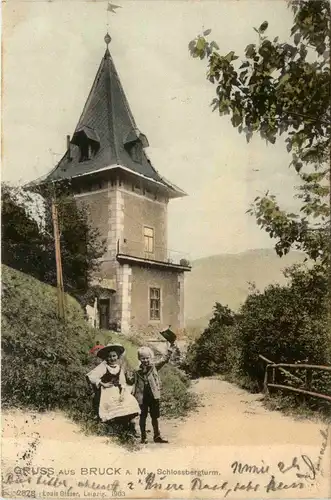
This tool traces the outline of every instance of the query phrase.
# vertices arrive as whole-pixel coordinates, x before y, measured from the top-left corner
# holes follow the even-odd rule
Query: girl
[[[120,419],[125,426],[135,434],[133,418],[140,414],[140,409],[136,400],[132,395],[130,390],[126,383],[126,379],[124,371],[120,363],[120,359],[123,355],[125,351],[124,347],[119,344],[109,344],[98,351],[97,355],[102,361],[97,367],[87,374],[88,380],[95,386],[99,393],[99,406],[98,411],[99,417],[102,422],[113,422]]]

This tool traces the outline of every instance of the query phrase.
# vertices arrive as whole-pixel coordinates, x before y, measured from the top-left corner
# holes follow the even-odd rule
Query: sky
[[[294,199],[296,178],[295,172],[288,167],[290,158],[282,141],[267,146],[258,136],[249,143],[233,128],[229,119],[212,112],[210,105],[216,89],[206,79],[206,62],[189,57],[188,42],[208,27],[224,55],[232,50],[243,57],[246,45],[258,41],[253,28],[269,20],[268,35],[288,39],[292,17],[285,0],[115,0],[121,7],[116,14],[106,14],[106,1],[56,0],[10,0],[3,4],[3,158],[2,179],[13,183],[30,181],[47,173],[66,150],[66,135],[73,133],[105,50],[104,37],[108,24],[112,39],[110,49],[138,127],[148,138],[150,146],[146,151],[156,169],[166,178],[184,190],[189,196],[169,202],[168,244],[170,249],[183,252],[193,259],[223,253],[238,253],[249,249],[273,247],[274,241],[256,225],[255,219],[246,212],[255,197],[268,191],[277,195],[283,207],[292,210],[298,205]]]

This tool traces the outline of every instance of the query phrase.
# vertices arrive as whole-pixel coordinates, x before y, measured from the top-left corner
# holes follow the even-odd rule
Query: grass
[[[298,420],[308,419],[320,421],[331,424],[331,404],[326,401],[310,397],[306,399],[300,395],[289,394],[284,392],[273,392],[273,393],[263,397],[263,403],[265,407],[271,411],[279,411],[284,414]],[[234,384],[252,393],[260,393],[257,383],[253,381],[247,376],[235,374],[230,372],[219,375],[221,379]]]
[[[274,392],[268,395],[264,395],[262,401],[264,406],[271,411],[279,411],[284,414],[298,420],[308,419],[314,421],[318,420],[330,424],[331,422],[331,404],[327,402],[316,398],[308,397],[310,399],[305,399],[300,395],[289,394],[284,392]],[[256,382],[251,380],[250,377],[240,374],[232,372],[226,372],[228,373],[216,374],[217,378],[224,380],[252,393],[261,393],[261,392]]]
[[[86,431],[101,435],[112,435],[112,429],[108,426],[98,424],[93,420],[92,395],[85,378],[87,372],[92,368],[94,360],[89,354],[89,350],[98,339],[103,345],[112,341],[122,343],[126,350],[126,361],[130,368],[136,368],[138,363],[137,354],[138,345],[122,335],[112,332],[97,330],[89,326],[78,303],[70,296],[66,294],[66,322],[60,321],[57,315],[57,298],[56,289],[20,272],[2,265],[2,402],[3,408],[20,408],[41,411],[62,410],[75,421],[80,423]],[[170,418],[185,415],[195,404],[190,394],[188,381],[175,367],[166,366],[160,372],[163,389],[163,415]]]
[[[331,424],[331,404],[326,402],[324,404],[320,402],[318,404],[317,409],[313,410],[311,400],[309,405],[303,398],[293,395],[277,393],[264,397],[263,402],[267,409],[274,411],[279,411],[298,420],[308,419],[315,421],[321,421],[327,424]]]

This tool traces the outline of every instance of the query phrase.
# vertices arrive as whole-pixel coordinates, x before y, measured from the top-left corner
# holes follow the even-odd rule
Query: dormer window
[[[132,129],[124,139],[124,146],[126,150],[129,154],[133,161],[138,163],[142,163],[142,158],[143,148],[148,147],[148,141],[145,135],[141,133],[138,129]]]
[[[140,141],[137,141],[128,145],[127,144],[127,149],[130,155],[130,156],[134,162],[141,163],[142,161],[142,147]]]
[[[87,142],[89,141],[81,141],[79,145],[80,152],[80,156],[79,160],[80,162],[88,160],[91,158],[91,148],[89,143]]]
[[[92,159],[97,153],[100,147],[100,140],[98,135],[95,130],[88,126],[84,126],[76,130],[71,141],[71,142],[79,147],[80,154],[79,161],[82,162]]]

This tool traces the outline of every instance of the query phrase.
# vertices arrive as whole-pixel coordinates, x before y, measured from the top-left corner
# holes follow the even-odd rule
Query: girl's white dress
[[[140,409],[137,401],[131,393],[130,387],[126,384],[125,375],[120,365],[113,367],[109,366],[105,360],[87,374],[87,376],[91,383],[101,390],[99,408],[99,416],[102,422],[106,422],[115,418],[140,414]],[[107,388],[100,386],[102,377],[115,381],[120,385],[113,385]]]

